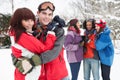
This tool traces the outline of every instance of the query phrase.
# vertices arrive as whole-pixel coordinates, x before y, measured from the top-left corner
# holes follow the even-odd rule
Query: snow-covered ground
[[[0,72],[1,80],[14,80],[14,66],[12,65],[11,56],[11,50],[9,49],[0,49]]]
[[[9,49],[0,49],[0,75],[1,79],[0,80],[14,80],[14,66],[12,65],[11,56],[11,50]],[[120,57],[120,50],[119,49],[115,49],[115,52],[118,54],[115,54],[114,61],[111,71],[111,80],[119,80],[119,75],[120,77],[119,73],[120,75],[120,61],[119,63]],[[83,66],[81,63],[81,66],[79,74],[79,79],[77,80],[83,80]],[[69,72],[69,76],[71,76],[68,63],[67,62],[66,60],[67,67]],[[92,75],[91,76],[91,80],[93,80]],[[101,78],[100,76],[100,80],[103,80]]]

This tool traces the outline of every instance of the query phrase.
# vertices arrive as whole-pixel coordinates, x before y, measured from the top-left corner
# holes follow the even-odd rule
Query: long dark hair
[[[75,24],[74,27],[76,30],[78,34],[80,31],[79,29]]]
[[[10,27],[11,25],[10,29],[10,33],[14,33],[13,34],[15,37],[15,41],[16,43],[19,39],[22,33],[26,31],[27,30],[23,27],[22,22],[22,20],[26,20],[31,19],[35,22],[35,17],[33,13],[30,9],[26,8],[18,8],[14,13],[10,21]]]
[[[83,28],[87,30],[86,22],[87,23],[88,22],[92,22],[92,29],[96,28],[95,27],[95,19],[87,19],[89,20],[85,20],[83,23]]]

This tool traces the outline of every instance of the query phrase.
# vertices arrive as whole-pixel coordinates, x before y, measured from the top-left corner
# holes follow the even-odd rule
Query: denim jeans
[[[77,62],[73,63],[70,63],[70,66],[72,78],[71,80],[77,80],[80,67],[81,62]]]
[[[99,80],[99,67],[100,63],[99,65],[99,60],[93,59],[84,59],[83,61],[84,75],[84,80],[90,80],[90,76],[92,74],[90,74],[92,70],[93,80]]]
[[[70,80],[69,76],[66,76],[66,77],[61,80]]]

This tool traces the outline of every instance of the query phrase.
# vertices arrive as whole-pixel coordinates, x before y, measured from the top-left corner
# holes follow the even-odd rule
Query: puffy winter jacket
[[[84,58],[90,58],[99,59],[98,52],[96,51],[95,42],[95,30],[92,30],[88,32],[86,30],[86,36],[88,36],[88,41],[86,42],[85,43]]]
[[[79,62],[83,59],[83,46],[80,46],[80,42],[82,41],[82,36],[81,38],[80,33],[77,33],[74,28],[72,29],[73,28],[69,28],[68,32],[65,39],[64,46],[66,50],[68,62],[70,63]]]
[[[61,49],[60,50],[59,55],[54,59],[52,61],[48,62],[47,63],[42,65],[42,73],[39,79],[40,80],[61,80],[65,77],[68,76],[68,72],[66,66],[66,64],[64,58],[64,48],[63,48]],[[61,29],[59,29],[58,34],[60,30],[61,32]],[[53,52],[56,54],[56,51]],[[61,44],[63,44],[62,42]],[[50,51],[52,51],[51,49]]]
[[[39,54],[45,51],[52,49],[53,46],[56,39],[56,37],[50,34],[48,34],[45,43],[44,41],[44,45],[40,40],[37,39],[33,36],[27,33],[22,33],[22,34],[18,42],[16,43],[18,44],[25,48],[33,53],[38,54]],[[12,52],[15,57],[19,58],[23,55],[21,50],[18,49],[13,46],[11,49],[12,49]],[[17,70],[19,69],[15,69],[15,80],[25,80],[25,76],[27,75],[24,75]]]
[[[96,49],[98,50],[100,58],[101,63],[106,65],[111,66],[113,62],[114,54],[114,49],[111,38],[110,37],[110,30],[107,26],[104,30],[104,31],[97,35],[97,39],[95,45],[96,45]]]
[[[54,60],[48,63],[47,63],[42,66],[42,71],[44,70],[45,72],[42,72],[44,74],[40,76],[39,80],[62,80],[64,77],[68,76],[68,72],[67,72],[66,64],[65,64],[64,55],[63,54],[64,54],[64,49],[61,50],[60,55],[55,59]],[[45,74],[45,75],[44,75]],[[44,75],[44,76],[43,75]]]

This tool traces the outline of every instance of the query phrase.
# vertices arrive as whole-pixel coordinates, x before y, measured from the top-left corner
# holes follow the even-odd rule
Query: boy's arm
[[[42,60],[42,64],[45,64],[55,59],[59,54],[62,49],[64,42],[64,29],[62,28],[58,28],[55,33],[55,34],[57,38],[57,40],[55,42],[53,49],[42,53],[40,56],[41,60]]]

